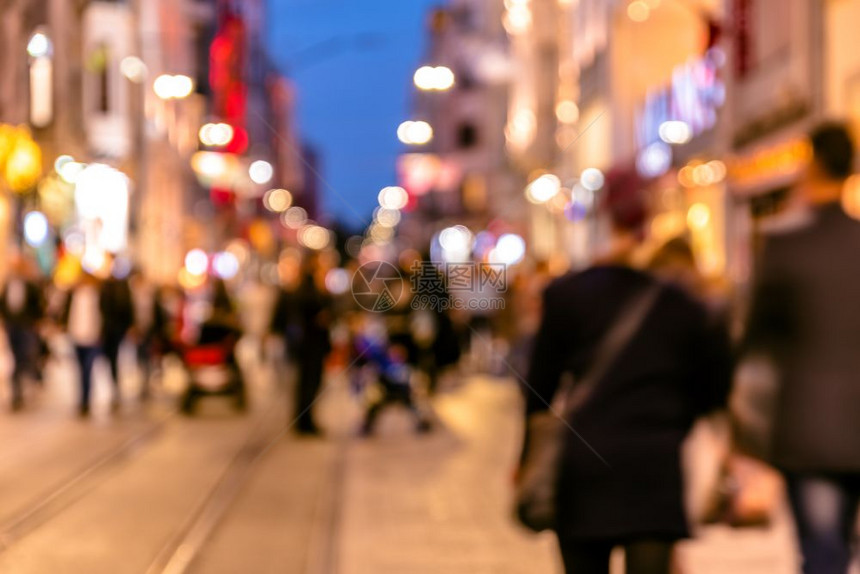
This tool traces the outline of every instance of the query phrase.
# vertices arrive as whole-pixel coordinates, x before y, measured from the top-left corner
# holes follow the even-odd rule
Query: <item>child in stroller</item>
[[[355,334],[354,341],[355,349],[359,358],[356,362],[360,367],[373,369],[381,392],[380,396],[369,404],[361,431],[364,436],[372,435],[376,419],[387,405],[401,404],[409,409],[416,419],[416,432],[426,432],[431,430],[431,424],[415,404],[412,382],[413,369],[408,363],[408,352],[401,344],[389,344],[383,332],[378,336],[368,333],[368,329],[361,329]]]
[[[219,282],[215,287],[215,294],[210,317],[201,325],[199,335],[194,344],[183,346],[181,352],[182,359],[189,376],[188,387],[182,400],[181,409],[187,414],[191,414],[197,398],[204,395],[233,395],[237,409],[241,411],[246,408],[246,393],[243,375],[235,355],[235,348],[242,333],[223,284]]]

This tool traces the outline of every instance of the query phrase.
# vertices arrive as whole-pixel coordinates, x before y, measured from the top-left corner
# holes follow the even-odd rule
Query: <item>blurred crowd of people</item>
[[[279,266],[280,279],[266,332],[283,340],[295,373],[292,427],[302,435],[322,434],[314,412],[328,366],[340,367],[367,407],[360,433],[372,435],[386,406],[400,404],[413,413],[416,432],[430,431],[434,421],[424,399],[443,386],[464,355],[503,352],[501,361],[476,360],[482,368],[501,364],[522,382],[529,422],[519,477],[527,476],[533,440],[530,421],[547,411],[563,419],[560,454],[555,464],[553,529],[557,532],[566,569],[575,574],[606,573],[613,548],[625,547],[628,573],[671,573],[674,543],[690,535],[690,516],[685,506],[681,448],[695,421],[717,410],[729,411],[736,365],[763,356],[777,380],[754,438],[742,420],[733,418],[736,451],[765,460],[783,475],[796,520],[806,573],[846,574],[860,501],[860,391],[859,316],[851,298],[860,292],[860,267],[849,250],[860,242],[860,223],[846,215],[839,201],[854,164],[854,145],[845,127],[827,123],[810,135],[814,158],[796,191],[803,215],[764,240],[744,335],[733,345],[726,303],[697,271],[694,253],[682,237],[640,254],[648,203],[625,189],[607,188],[613,235],[588,269],[554,278],[545,262],[525,264],[509,277],[504,309],[495,315],[465,312],[450,304],[443,273],[418,252],[405,251],[382,283],[383,306],[369,308],[356,297],[354,278],[360,277],[362,261],[334,262],[311,250]],[[233,289],[216,277],[191,291],[156,285],[118,261],[106,261],[101,273],[81,272],[76,283],[61,288],[39,275],[32,261],[17,255],[3,289],[0,310],[12,361],[8,394],[12,411],[21,411],[42,383],[54,336],[65,335],[79,369],[78,415],[90,415],[94,365],[101,357],[107,362],[113,384],[112,411],[122,409],[120,350],[132,345],[141,376],[140,401],[149,400],[165,354],[176,354],[192,372],[221,364],[231,375],[223,386],[245,407],[244,379],[234,350],[244,331]],[[212,387],[192,379],[180,405],[190,413],[195,399]],[[418,279],[427,280],[430,268],[442,289],[427,306]],[[732,501],[715,503],[712,520],[727,519]]]
[[[111,409],[117,411],[121,406],[120,379],[120,350],[125,341],[133,346],[138,365],[143,374],[140,398],[145,401],[150,397],[150,376],[159,363],[159,358],[179,341],[183,325],[181,291],[171,287],[159,287],[146,280],[138,270],[125,270],[124,262],[105,261],[103,274],[82,271],[74,284],[62,287],[40,275],[34,263],[22,256],[15,256],[0,302],[0,310],[13,366],[9,381],[11,410],[23,410],[29,386],[41,387],[47,362],[52,353],[51,342],[57,334],[64,334],[79,367],[79,393],[78,412],[82,417],[90,414],[93,367],[101,356],[108,364],[113,386]]]

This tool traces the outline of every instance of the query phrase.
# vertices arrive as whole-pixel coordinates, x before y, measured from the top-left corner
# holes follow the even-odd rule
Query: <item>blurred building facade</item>
[[[744,283],[749,275],[751,245],[758,219],[780,211],[809,154],[802,140],[811,126],[827,117],[858,121],[858,61],[847,23],[858,15],[857,1],[771,0],[507,0],[502,18],[510,40],[511,75],[509,109],[505,128],[509,158],[526,182],[518,208],[530,213],[530,248],[536,258],[562,258],[574,266],[586,263],[607,237],[602,207],[607,183],[644,190],[654,212],[647,231],[654,244],[682,234],[692,242],[703,274]],[[549,174],[558,189],[529,194],[529,183]]]
[[[22,127],[11,134],[32,137],[37,146],[32,157],[41,161],[31,187],[13,192],[0,181],[4,209],[0,210],[0,240],[24,247],[20,218],[25,211],[42,210],[48,218],[50,239],[32,250],[46,261],[45,270],[50,271],[50,260],[85,248],[78,243],[90,241],[90,227],[116,227],[122,241],[111,241],[111,250],[138,263],[149,276],[162,282],[175,282],[187,250],[194,247],[218,248],[211,243],[242,232],[243,220],[262,212],[260,197],[270,186],[301,189],[303,169],[293,113],[294,95],[290,82],[273,68],[264,50],[266,2],[218,0],[4,0],[0,5],[0,59],[5,78],[0,89],[0,124]],[[208,147],[198,138],[201,127],[210,122],[230,123],[233,147],[221,156],[210,156],[225,177],[217,185],[199,176],[194,158]],[[90,205],[110,204],[116,212],[92,213],[88,225],[83,217],[77,175],[93,164],[113,171],[112,189],[100,178],[84,178],[94,185]],[[255,160],[264,160],[274,173],[262,183],[253,182],[247,169]],[[230,214],[219,218],[219,207]]]
[[[427,19],[427,48],[421,67],[446,68],[453,72],[453,84],[443,89],[418,89],[414,95],[412,119],[429,122],[433,130],[433,140],[423,146],[410,146],[400,158],[398,168],[401,185],[410,193],[415,210],[408,223],[417,233],[416,242],[427,244],[431,234],[447,222],[465,223],[474,228],[480,228],[510,208],[511,203],[506,199],[518,193],[520,186],[514,179],[508,163],[503,132],[498,128],[505,122],[508,95],[507,40],[501,21],[502,3],[479,0],[453,0],[448,5],[432,10]]]

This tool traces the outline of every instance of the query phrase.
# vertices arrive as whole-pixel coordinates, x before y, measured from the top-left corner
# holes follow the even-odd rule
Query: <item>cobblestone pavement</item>
[[[392,417],[379,438],[352,445],[347,455],[339,549],[339,574],[399,574],[552,573],[560,571],[552,538],[526,534],[509,519],[510,473],[517,452],[519,435],[517,389],[510,383],[476,378],[456,392],[440,397],[435,405],[443,430],[427,437],[411,436],[406,420]],[[781,513],[774,527],[767,530],[706,529],[698,539],[684,544],[678,555],[683,571],[698,574],[790,574],[796,571],[791,528],[785,513]]]
[[[511,474],[519,446],[521,418],[518,390],[512,381],[473,376],[432,402],[438,421],[434,433],[415,435],[409,414],[395,408],[383,414],[376,436],[364,439],[354,435],[362,412],[343,377],[331,377],[317,410],[328,431],[326,439],[297,439],[289,433],[277,433],[225,502],[223,513],[213,513],[213,528],[199,541],[191,561],[179,570],[154,568],[159,556],[201,517],[210,516],[208,503],[241,453],[263,409],[284,397],[272,387],[280,373],[253,376],[252,413],[238,418],[216,400],[197,419],[169,418],[146,440],[61,497],[62,505],[47,506],[44,516],[27,512],[86,466],[160,418],[159,412],[137,410],[132,400],[120,416],[108,416],[104,383],[93,420],[80,422],[71,417],[74,394],[66,363],[59,363],[40,402],[18,416],[0,415],[0,435],[13,438],[0,444],[0,573],[104,574],[155,572],[335,574],[553,574],[561,572],[553,538],[525,533],[510,519]],[[770,530],[708,529],[679,549],[683,574],[792,574],[797,570],[790,522],[784,512]],[[284,417],[285,402],[278,402],[277,417]]]

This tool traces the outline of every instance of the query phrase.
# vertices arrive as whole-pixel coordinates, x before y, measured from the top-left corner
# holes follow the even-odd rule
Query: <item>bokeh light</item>
[[[25,240],[30,246],[37,247],[41,246],[47,240],[49,231],[49,225],[46,216],[42,213],[38,211],[33,211],[26,214],[23,221],[24,235]]]
[[[195,248],[191,250],[187,253],[184,261],[186,270],[193,275],[203,275],[207,272],[209,264],[209,259],[207,254],[203,250]]]
[[[595,192],[603,188],[605,181],[605,176],[599,169],[593,168],[587,168],[582,173],[580,177],[580,184],[586,189]]]
[[[398,210],[402,209],[408,204],[409,198],[407,191],[404,188],[396,186],[390,186],[382,189],[378,195],[378,201],[380,206],[385,209]]]
[[[251,163],[248,170],[249,176],[253,182],[261,185],[269,183],[272,179],[274,175],[274,168],[270,162],[263,160],[258,160]]]
[[[293,199],[291,193],[285,189],[272,189],[266,192],[263,197],[263,206],[269,211],[276,213],[281,213],[287,210],[292,204]]]
[[[284,225],[289,228],[296,229],[307,223],[308,215],[304,208],[297,206],[293,206],[286,210],[282,215],[281,220]]]
[[[561,182],[557,175],[551,174],[543,174],[530,183],[526,190],[526,197],[531,203],[538,204],[542,204],[547,202],[560,192],[561,188]]]
[[[223,251],[216,254],[213,259],[213,270],[218,277],[225,280],[233,279],[238,273],[240,268],[240,264],[238,259],[234,254],[229,251]]]

